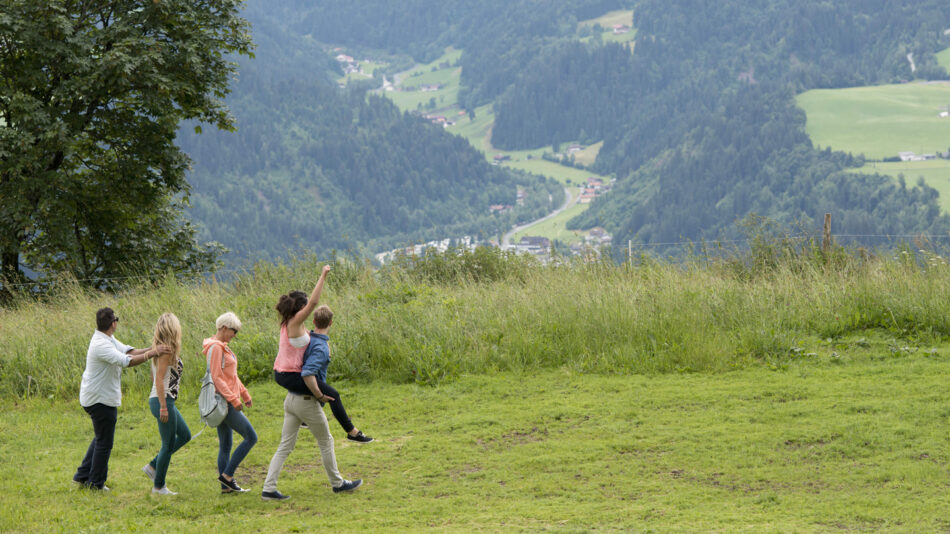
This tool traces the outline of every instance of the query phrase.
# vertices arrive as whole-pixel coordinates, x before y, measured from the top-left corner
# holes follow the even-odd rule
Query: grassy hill
[[[246,412],[260,439],[235,474],[247,495],[218,495],[214,462],[218,443],[209,429],[172,456],[167,481],[178,496],[162,499],[149,495],[149,482],[139,470],[161,444],[143,392],[125,395],[110,464],[111,495],[96,495],[73,488],[68,480],[91,436],[89,420],[74,401],[35,399],[17,404],[0,403],[1,450],[0,482],[8,491],[0,515],[3,531],[149,531],[204,532],[220,528],[222,518],[244,531],[437,532],[600,532],[937,532],[946,529],[947,393],[944,376],[950,348],[942,344],[937,352],[892,353],[885,338],[843,348],[823,344],[816,355],[779,370],[764,366],[717,375],[608,376],[564,370],[526,374],[508,373],[467,377],[434,388],[378,383],[366,385],[334,382],[346,398],[351,417],[378,441],[363,446],[348,442],[331,418],[338,466],[345,477],[364,479],[364,485],[352,495],[331,494],[314,439],[303,431],[279,479],[279,489],[293,498],[283,503],[263,502],[259,495],[268,464],[280,437],[282,390],[273,383],[250,384],[255,405]],[[179,404],[194,433],[198,430],[193,390],[183,388]]]
[[[880,159],[897,156],[898,152],[909,151],[919,154],[945,152],[950,146],[950,118],[940,118],[939,113],[950,106],[950,82],[933,82],[826,90],[813,90],[799,95],[797,102],[807,114],[806,130],[815,145],[858,154],[874,159]],[[943,212],[950,212],[950,160],[940,159],[920,162],[871,162],[855,172],[878,173],[896,177],[903,175],[909,184],[914,184],[920,178],[940,193],[940,202]],[[950,54],[945,54],[945,59],[950,60]]]
[[[582,241],[585,235],[590,233],[586,231],[570,230],[566,228],[567,222],[588,209],[589,204],[574,204],[569,207],[554,217],[533,226],[528,229],[515,233],[512,237],[512,242],[517,243],[524,236],[540,236],[545,237],[551,240],[558,240],[565,244],[569,244]],[[571,198],[574,199],[579,195],[579,190],[571,189]]]
[[[427,64],[419,65],[397,74],[399,82],[395,91],[388,91],[384,94],[389,98],[401,109],[409,111],[415,110],[429,112],[449,113],[450,108],[457,108],[458,93],[460,77],[460,69],[456,65],[462,51],[449,48],[444,55]],[[421,91],[422,85],[437,85],[441,87],[437,90],[431,91]],[[427,106],[434,98],[435,106]]]
[[[884,174],[897,178],[902,174],[909,186],[915,184],[919,178],[923,178],[926,183],[938,191],[940,195],[940,205],[943,212],[950,213],[950,161],[942,159],[924,161],[892,162],[879,162],[869,163],[855,172]]]
[[[937,59],[939,64],[949,71],[950,71],[950,48],[948,48],[936,54]]]
[[[278,333],[273,301],[288,288],[308,288],[321,264],[314,257],[283,265],[262,264],[230,284],[168,281],[115,296],[64,288],[41,303],[28,298],[0,311],[0,456],[0,483],[9,491],[0,514],[2,531],[205,531],[226,520],[246,530],[408,531],[423,528],[452,532],[524,530],[789,531],[801,532],[854,531],[929,532],[946,528],[947,407],[950,397],[945,384],[950,335],[950,269],[939,256],[914,253],[851,256],[838,249],[826,260],[814,249],[763,240],[750,254],[678,265],[648,259],[636,265],[595,264],[545,267],[499,253],[421,258],[376,273],[350,262],[335,262],[323,301],[335,309],[334,356],[329,379],[344,394],[351,417],[378,441],[365,447],[348,442],[331,419],[342,474],[367,481],[355,494],[336,496],[329,491],[314,440],[303,434],[281,477],[280,490],[294,497],[285,503],[263,503],[257,495],[280,434],[282,392],[269,378]],[[147,343],[156,316],[173,310],[184,323],[185,371],[179,408],[196,433],[195,398],[203,364],[191,355],[222,310],[239,313],[245,326],[232,345],[255,404],[247,411],[260,439],[235,476],[252,493],[219,496],[214,463],[217,448],[213,430],[195,439],[172,457],[168,485],[181,494],[169,499],[154,498],[140,468],[160,447],[154,419],[147,410],[148,371],[141,366],[123,371],[125,391],[110,468],[110,495],[93,495],[74,488],[68,480],[92,434],[88,420],[75,401],[95,308],[112,305],[123,316],[118,338],[139,347]],[[48,335],[64,322],[79,326]]]
[[[862,153],[869,158],[878,159],[897,156],[898,152],[934,153],[947,150],[950,145],[950,119],[937,116],[950,105],[950,82],[934,82],[809,91],[797,96],[798,105],[807,113],[806,130],[814,144],[857,154]]]

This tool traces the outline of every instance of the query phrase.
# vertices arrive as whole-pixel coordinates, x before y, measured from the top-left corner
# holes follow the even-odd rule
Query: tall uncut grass
[[[950,298],[950,270],[939,256],[909,250],[875,257],[838,248],[826,257],[812,243],[757,242],[750,252],[719,259],[696,258],[676,263],[645,258],[623,264],[570,262],[542,265],[531,259],[488,249],[405,258],[378,271],[363,263],[336,259],[322,301],[334,308],[332,379],[338,380],[434,383],[460,375],[565,367],[573,371],[611,374],[725,371],[760,362],[773,363],[796,357],[801,342],[845,335],[869,329],[885,329],[894,336],[925,343],[950,335],[950,323],[945,312]],[[239,358],[239,372],[246,382],[269,379],[277,347],[278,319],[274,307],[279,295],[293,289],[310,291],[323,263],[312,256],[276,264],[263,263],[229,283],[167,281],[133,288],[117,295],[90,292],[67,282],[42,301],[26,296],[0,312],[0,394],[7,398],[37,395],[76,396],[97,308],[110,305],[121,318],[117,339],[138,347],[149,345],[155,321],[162,312],[177,313],[184,328],[185,379],[196,386],[204,370],[204,359],[194,356],[204,338],[213,334],[215,317],[227,310],[237,313],[245,325],[232,345]],[[125,370],[123,384],[136,390],[150,387],[147,366]]]

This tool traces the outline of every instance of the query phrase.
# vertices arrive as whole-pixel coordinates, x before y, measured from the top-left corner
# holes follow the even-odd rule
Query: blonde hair
[[[216,321],[216,329],[219,330],[222,328],[229,328],[238,331],[242,327],[240,319],[232,312],[228,311],[218,317]]]
[[[177,358],[179,356],[182,344],[181,339],[182,335],[180,321],[173,313],[164,313],[159,318],[156,324],[153,340],[153,346],[160,344],[166,345]]]
[[[314,324],[316,328],[321,329],[329,327],[332,321],[333,313],[329,307],[325,305],[318,306],[314,313]]]

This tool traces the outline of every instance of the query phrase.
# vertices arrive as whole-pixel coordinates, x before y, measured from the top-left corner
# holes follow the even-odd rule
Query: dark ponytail
[[[296,290],[280,296],[279,300],[275,308],[279,313],[281,317],[281,325],[285,324],[308,303],[307,294]]]

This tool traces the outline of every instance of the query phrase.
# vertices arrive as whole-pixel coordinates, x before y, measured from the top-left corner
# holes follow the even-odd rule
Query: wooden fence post
[[[824,217],[823,239],[822,244],[822,249],[823,253],[827,256],[830,252],[831,244],[831,213],[826,213]]]

